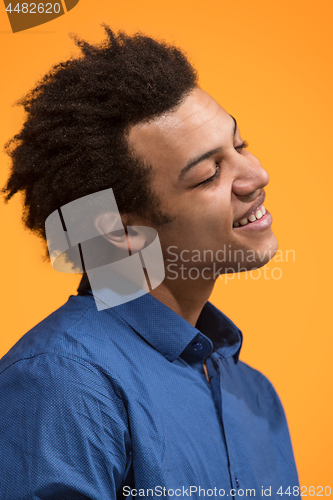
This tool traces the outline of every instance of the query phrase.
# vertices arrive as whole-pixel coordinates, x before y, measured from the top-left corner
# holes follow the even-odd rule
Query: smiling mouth
[[[254,210],[247,218],[243,218],[233,224],[234,229],[235,228],[248,225],[260,219],[266,214],[266,210],[263,204],[261,206]]]

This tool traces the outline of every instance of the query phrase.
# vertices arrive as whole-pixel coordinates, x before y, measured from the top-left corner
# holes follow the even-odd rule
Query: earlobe
[[[137,252],[145,248],[147,241],[146,227],[138,226],[127,226],[126,228],[128,244],[128,247],[131,253],[132,254]]]
[[[132,254],[137,252],[143,249],[148,246],[152,243],[156,236],[156,231],[152,227],[144,226],[127,226],[126,228],[129,245],[129,248]]]

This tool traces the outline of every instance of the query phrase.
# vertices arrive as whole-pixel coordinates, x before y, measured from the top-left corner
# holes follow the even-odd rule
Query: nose
[[[232,186],[233,193],[240,197],[246,197],[253,194],[253,198],[269,183],[269,175],[265,169],[261,165],[259,160],[251,154],[247,157],[243,156],[238,160],[235,176]]]

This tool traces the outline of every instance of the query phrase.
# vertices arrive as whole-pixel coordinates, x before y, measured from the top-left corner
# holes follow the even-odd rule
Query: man
[[[55,210],[79,198],[112,187],[124,227],[138,228],[125,237],[114,237],[114,218],[105,210],[92,220],[107,245],[126,251],[130,236],[131,244],[142,249],[147,242],[140,227],[149,226],[157,229],[165,261],[166,276],[162,284],[139,298],[99,312],[85,273],[76,296],[31,330],[1,360],[2,469],[1,499],[78,499],[107,500],[126,497],[176,497],[271,496],[299,495],[298,480],[287,425],[282,406],[269,380],[239,360],[242,336],[237,326],[207,301],[219,274],[261,267],[277,251],[277,241],[271,229],[272,217],[263,205],[269,176],[246,147],[235,119],[198,85],[197,75],[180,50],[140,35],[115,34],[106,26],[107,42],[97,47],[78,40],[84,56],[57,65],[22,102],[28,114],[23,130],[6,146],[13,160],[12,172],[4,191],[8,199],[19,190],[25,192],[25,225],[45,238],[45,220]],[[194,279],[183,263],[190,258],[196,270]],[[226,260],[221,258],[222,249],[232,249]],[[251,253],[256,260],[245,258]]]

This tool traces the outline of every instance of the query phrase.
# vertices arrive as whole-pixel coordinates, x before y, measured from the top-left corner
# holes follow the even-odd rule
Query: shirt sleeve
[[[0,376],[0,416],[1,420],[0,457],[0,498],[8,500],[106,500],[115,499],[130,465],[130,441],[127,422],[127,414],[121,399],[108,379],[104,379],[94,367],[83,361],[56,354],[42,354],[30,358],[21,360],[8,367]]]

